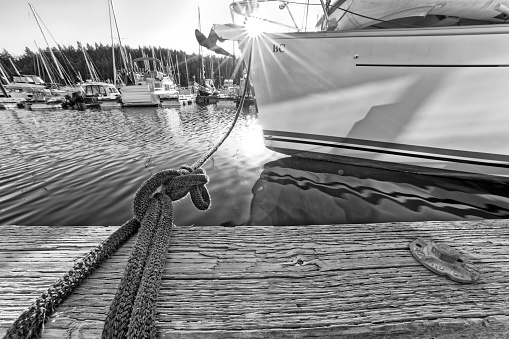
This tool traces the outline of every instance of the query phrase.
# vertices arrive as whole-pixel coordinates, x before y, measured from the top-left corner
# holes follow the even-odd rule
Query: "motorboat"
[[[29,102],[44,102],[49,99],[53,99],[56,97],[64,97],[64,92],[49,85],[37,75],[31,75],[21,74],[17,76],[13,76],[13,81],[5,85],[4,86],[6,91],[9,92],[10,97],[20,99]]]
[[[509,9],[503,1],[453,0],[424,0],[414,1],[392,0],[377,1],[367,0],[309,1],[303,13],[316,13],[318,8],[322,13],[312,28],[296,24],[297,12],[288,8],[297,3],[258,0],[254,1],[235,1],[229,6],[233,14],[242,16],[243,24],[216,24],[213,28],[215,39],[238,41],[246,64],[250,61],[252,79],[256,93],[257,105],[266,147],[285,154],[408,171],[457,176],[494,178],[498,180],[509,177],[509,115],[505,112],[509,104],[509,64],[506,59],[509,54]],[[291,19],[287,24],[260,14],[280,14],[287,9]],[[272,10],[261,12],[264,5],[279,6]],[[279,25],[277,30],[268,30],[269,26]]]
[[[121,94],[118,89],[114,84],[106,82],[87,81],[81,84],[78,90],[69,95],[66,95],[63,104],[64,108],[72,108],[79,109],[103,107],[107,106],[116,107],[120,106],[121,98]]]
[[[120,101],[121,94],[115,85],[111,83],[103,82],[86,82],[81,85],[82,92],[86,96],[92,96],[97,97],[98,101],[103,102],[111,101],[116,102]]]
[[[217,95],[220,93],[219,92],[215,87],[214,83],[212,79],[204,79],[202,83],[202,84],[199,85],[198,94],[201,96],[212,96]]]
[[[175,83],[169,75],[157,70],[146,69],[145,70],[134,73],[134,84],[125,86],[120,89],[122,95],[121,98],[123,106],[158,106],[162,100],[169,100],[171,99],[178,100],[179,92]],[[133,59],[133,63],[144,61],[150,61],[157,62],[160,69],[163,69],[161,61],[158,58],[144,57]]]

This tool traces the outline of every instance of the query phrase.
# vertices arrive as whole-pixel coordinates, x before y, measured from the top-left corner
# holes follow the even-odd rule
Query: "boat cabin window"
[[[85,95],[92,96],[99,96],[99,95],[103,96],[107,95],[106,91],[102,86],[96,85],[90,85],[85,87]]]

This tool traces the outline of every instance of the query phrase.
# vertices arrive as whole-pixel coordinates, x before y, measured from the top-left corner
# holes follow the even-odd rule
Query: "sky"
[[[26,46],[34,52],[36,44],[41,48],[48,47],[29,6],[31,4],[42,21],[44,33],[51,47],[56,46],[55,40],[60,45],[77,47],[77,41],[83,44],[100,43],[111,46],[111,38],[108,8],[108,0],[0,0],[0,51],[7,50],[12,56],[19,56],[23,54]],[[199,27],[198,12],[199,7],[202,31],[206,36],[213,24],[232,23],[229,7],[232,0],[112,0],[122,43],[134,48],[141,46],[153,46],[185,51],[190,54],[198,52],[199,47],[194,32]],[[225,44],[220,46],[232,53],[233,45]],[[115,41],[119,42],[113,25]]]

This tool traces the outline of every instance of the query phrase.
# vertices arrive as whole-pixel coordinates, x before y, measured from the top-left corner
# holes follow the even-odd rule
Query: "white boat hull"
[[[254,40],[253,46],[252,77],[256,93],[260,121],[264,130],[265,144],[269,148],[292,155],[345,157],[437,168],[472,173],[509,176],[509,171],[509,45],[509,25],[493,25],[488,26],[308,33],[265,35]]]

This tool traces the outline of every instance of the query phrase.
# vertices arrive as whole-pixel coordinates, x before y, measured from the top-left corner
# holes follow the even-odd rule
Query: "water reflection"
[[[120,225],[132,217],[132,198],[142,182],[158,171],[192,164],[208,151],[228,128],[235,114],[235,107],[190,105],[164,108],[93,110],[78,111],[66,110],[38,112],[21,110],[3,111],[0,120],[0,224],[37,225]],[[287,158],[264,147],[262,131],[255,110],[251,107],[242,111],[236,126],[226,141],[203,167],[211,179],[207,186],[212,198],[212,209],[203,212],[196,210],[189,198],[176,203],[174,223],[178,225],[289,225],[431,220],[450,220],[509,217],[508,187],[364,168],[296,158]]]
[[[177,169],[182,165],[191,165],[209,150],[228,128],[235,114],[235,107],[201,106],[191,105],[178,107],[158,108],[140,108],[78,111],[66,110],[39,112],[22,110],[4,111],[0,116],[0,155],[3,161],[0,165],[0,224],[39,225],[119,225],[132,217],[131,206],[134,194],[142,182],[158,171],[171,168]],[[212,209],[206,212],[197,211],[188,198],[180,203],[175,213],[175,223],[181,225],[195,225],[242,224],[247,220],[249,213],[250,192],[253,184],[260,175],[264,163],[277,158],[275,154],[264,147],[261,129],[253,109],[246,109],[242,113],[235,129],[223,145],[204,166],[211,180],[208,187],[213,199]]]
[[[509,190],[507,185],[451,179],[432,176],[419,175],[298,158],[283,158],[266,164],[259,180],[254,184],[249,225],[298,225],[411,221],[440,220],[467,220],[485,218],[507,218],[509,214]]]

